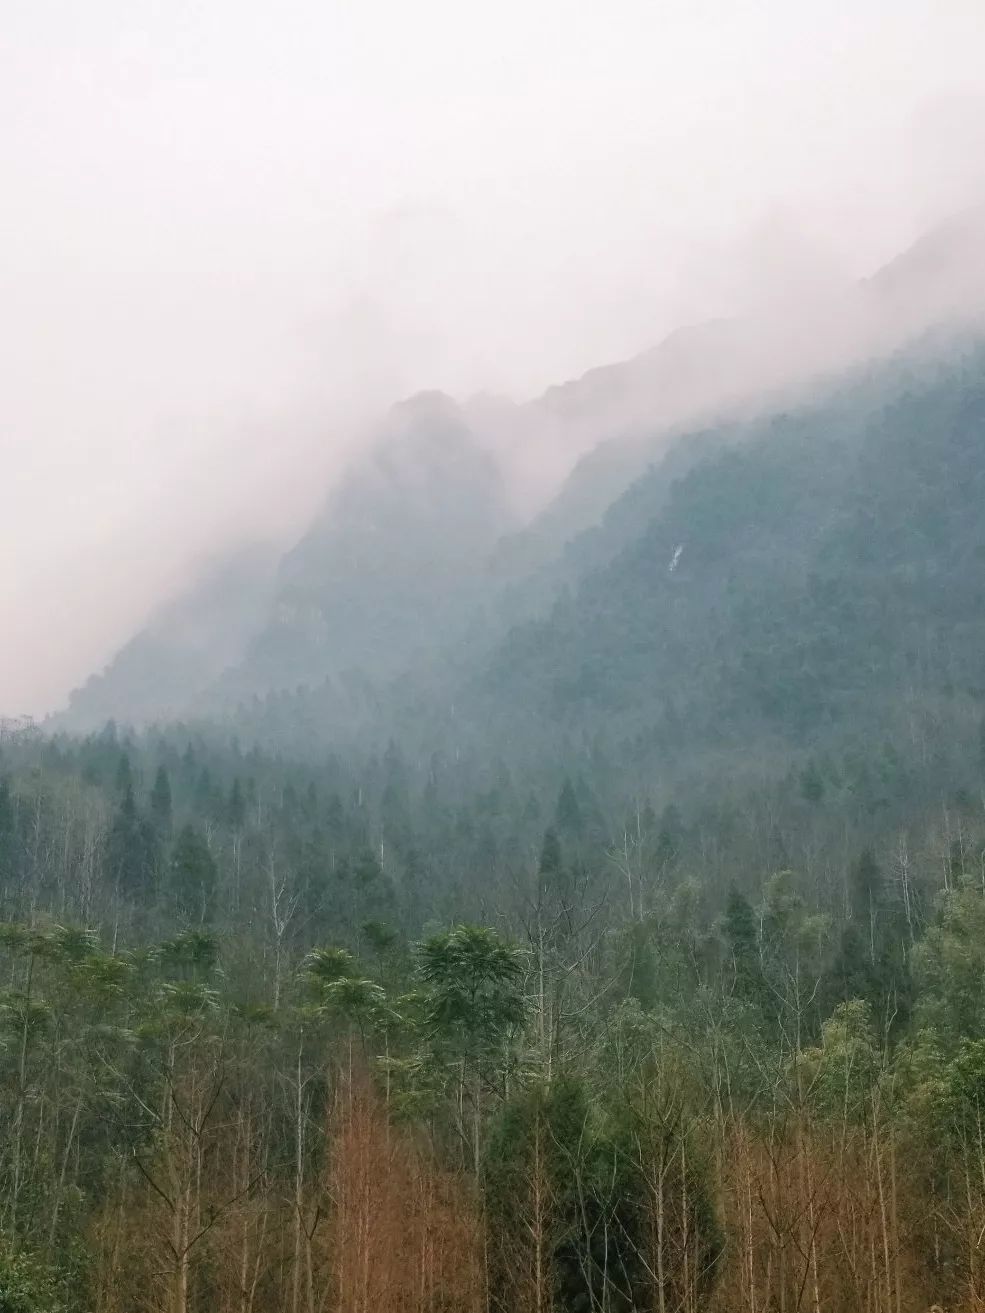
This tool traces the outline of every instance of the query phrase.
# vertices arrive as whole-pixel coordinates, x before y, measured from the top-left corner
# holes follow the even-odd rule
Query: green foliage
[[[219,954],[219,945],[215,936],[200,930],[189,929],[162,943],[157,950],[157,955],[163,967],[169,972],[186,976],[201,977],[209,974],[215,968]]]
[[[522,988],[523,960],[518,949],[502,940],[492,929],[476,926],[459,926],[449,932],[431,937],[420,947],[420,973],[429,990],[425,1027],[434,1042],[467,1051],[494,1048],[514,1029],[522,1025],[526,1012]]]
[[[943,1072],[942,1091],[949,1129],[961,1138],[974,1144],[980,1144],[985,1123],[985,1041],[965,1039],[961,1044],[958,1051]]]
[[[763,972],[756,924],[752,907],[748,899],[733,886],[728,895],[723,922],[723,930],[728,956],[726,979],[737,997],[745,1002],[764,1008],[770,1005],[768,986]]]
[[[978,1137],[985,1097],[985,825],[978,802],[982,778],[985,357],[976,355],[905,382],[897,365],[775,420],[751,422],[642,477],[597,533],[579,540],[540,591],[541,618],[527,623],[504,595],[447,665],[390,682],[326,667],[348,648],[363,653],[365,634],[321,630],[326,616],[380,617],[378,671],[428,623],[417,570],[430,535],[420,503],[376,541],[368,519],[354,534],[376,566],[391,563],[401,524],[413,535],[401,590],[366,566],[366,596],[353,595],[337,559],[335,528],[301,546],[286,605],[250,654],[251,667],[317,679],[309,688],[262,697],[231,685],[226,720],[4,746],[0,831],[0,1219],[18,1241],[96,1238],[129,1198],[167,1218],[167,1204],[138,1173],[192,1161],[251,1183],[235,1218],[220,1195],[202,1202],[203,1246],[224,1244],[256,1202],[289,1200],[302,1252],[332,1190],[331,1122],[352,1114],[361,1081],[441,1173],[477,1175],[489,1237],[519,1217],[490,1266],[504,1313],[518,1248],[528,1256],[538,1199],[551,1201],[540,1242],[555,1311],[710,1306],[730,1209],[732,1143],[739,1145],[746,1208],[810,1181],[821,1243],[834,1234],[831,1172],[908,1169],[926,1195],[939,1255],[927,1260],[950,1305],[966,1238],[980,1234]],[[806,1209],[768,1214],[755,1245],[787,1226],[783,1264],[804,1241]],[[198,1303],[211,1300],[210,1254],[197,1261]],[[662,1276],[653,1262],[655,1200],[661,1209]],[[775,1157],[786,1144],[798,1157],[787,1181]],[[18,1255],[24,1282],[48,1279]],[[854,1223],[875,1215],[860,1192]]]
[[[977,1040],[985,1035],[985,900],[980,885],[964,879],[957,887],[941,893],[938,918],[914,950],[914,965],[920,996],[917,1012],[921,1023],[932,1028],[953,1045],[962,1036]]]
[[[370,920],[363,924],[361,932],[366,941],[377,954],[384,955],[394,947],[398,940],[398,931],[378,920]]]
[[[321,992],[321,1009],[326,1015],[344,1019],[346,1023],[357,1028],[364,1036],[368,1028],[385,1026],[388,1016],[385,991],[376,983],[365,979],[353,978],[341,978],[324,985]]]
[[[14,811],[9,779],[5,776],[0,776],[0,882],[13,880],[16,836]]]
[[[212,914],[218,876],[216,863],[203,836],[190,825],[185,825],[180,832],[172,853],[169,869],[169,888],[180,916],[200,922],[208,921]]]
[[[602,1303],[616,1309],[683,1305],[696,1280],[699,1294],[707,1295],[713,1285],[722,1242],[699,1156],[692,1146],[679,1099],[652,1095],[661,1081],[650,1067],[645,1080],[635,1083],[632,1077],[608,1084],[602,1100],[582,1077],[565,1077],[548,1085],[534,1084],[505,1103],[495,1121],[487,1145],[483,1174],[486,1201],[492,1218],[505,1232],[535,1235],[556,1308],[572,1311]],[[660,1265],[662,1280],[642,1257],[657,1222],[651,1211],[658,1182],[662,1200]],[[501,1294],[496,1307],[509,1308],[510,1275],[502,1271],[493,1285]]]
[[[130,897],[146,899],[152,892],[158,857],[158,839],[152,825],[138,813],[132,784],[126,783],[121,801],[108,838],[108,862],[122,893]]]
[[[611,515],[650,501],[653,518],[614,559],[590,562],[571,596],[558,600],[551,614],[513,630],[488,663],[485,686],[518,734],[561,724],[568,732],[624,736],[647,764],[699,753],[706,770],[718,772],[715,751],[725,743],[748,755],[752,744],[766,750],[777,738],[813,752],[799,779],[803,798],[818,809],[831,791],[816,761],[819,747],[869,732],[882,737],[903,701],[933,707],[970,696],[977,724],[983,690],[976,659],[985,639],[985,618],[976,582],[985,545],[979,510],[985,475],[979,436],[985,409],[985,362],[980,348],[945,368],[902,381],[898,366],[853,383],[814,404],[748,427],[743,440],[700,461],[665,493],[659,467],[646,475]],[[882,780],[870,782],[866,806],[886,807],[906,784],[901,763],[887,761]]]
[[[864,1122],[871,1113],[871,1102],[881,1070],[881,1057],[869,1008],[862,1000],[853,1000],[838,1005],[823,1027],[821,1045],[804,1053],[801,1060],[802,1074],[813,1105],[824,1115],[831,1118],[843,1118],[854,1123]]]
[[[302,971],[313,985],[322,988],[344,979],[353,977],[356,973],[357,966],[354,956],[346,949],[333,947],[313,949],[302,962]]]
[[[150,798],[150,809],[152,820],[159,833],[163,836],[168,836],[171,832],[173,808],[171,785],[168,773],[164,766],[160,765],[157,770]]]
[[[0,1313],[71,1313],[79,1305],[67,1298],[64,1277],[27,1252],[0,1245]]]

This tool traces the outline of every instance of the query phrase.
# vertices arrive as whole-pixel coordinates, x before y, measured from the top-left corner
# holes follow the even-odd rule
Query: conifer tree
[[[150,809],[153,822],[159,834],[164,837],[170,837],[172,825],[172,794],[169,776],[167,771],[163,764],[158,766],[150,799]]]
[[[205,839],[190,825],[185,825],[177,838],[169,867],[169,887],[180,915],[192,921],[201,923],[209,920],[212,915],[217,882],[217,867]]]

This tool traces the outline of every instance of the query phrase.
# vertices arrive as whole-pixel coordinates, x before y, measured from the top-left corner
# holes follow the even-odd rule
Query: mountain
[[[603,513],[650,463],[661,459],[681,435],[699,426],[714,429],[733,419],[764,417],[798,403],[820,387],[836,385],[841,375],[860,361],[883,359],[943,325],[953,330],[982,323],[985,318],[985,208],[976,208],[951,217],[922,236],[885,266],[857,284],[832,288],[793,311],[789,304],[740,319],[722,319],[681,328],[654,347],[629,360],[591,370],[581,378],[551,389],[528,407],[527,426],[549,433],[562,433],[567,452],[578,457],[556,496],[534,518],[511,553],[529,562],[552,559],[576,533],[600,521]]]
[[[227,667],[242,659],[254,634],[260,629],[271,595],[278,556],[272,547],[253,544],[210,564],[187,590],[158,609],[146,626],[120,650],[108,667],[71,694],[68,707],[55,721],[62,728],[79,731],[101,726],[111,719],[133,722],[181,718]]]
[[[651,429],[612,440],[584,462],[552,508],[517,535],[515,471],[542,458],[531,409],[423,395],[399,406],[290,553],[239,553],[166,608],[71,705],[77,723],[144,716],[168,721],[143,732],[111,723],[89,735],[0,733],[0,1121],[10,1128],[0,1168],[0,1310],[161,1309],[264,1308],[492,1310],[798,1309],[940,1309],[981,1313],[982,1127],[985,1053],[985,333],[936,331],[890,355],[668,427],[654,402]],[[924,248],[863,293],[911,324],[913,282],[951,265],[948,241]],[[619,368],[553,399],[579,422],[620,405]],[[500,424],[534,446],[488,449]]]
[[[514,627],[545,615],[557,597],[627,550],[664,504],[673,484],[710,453],[744,441],[777,414],[803,409],[812,397],[836,395],[856,361],[883,358],[919,333],[928,319],[963,324],[985,305],[985,215],[976,211],[941,226],[861,285],[838,289],[795,315],[788,308],[746,320],[720,320],[685,328],[630,361],[598,368],[523,405],[483,396],[462,405],[439,393],[424,393],[394,407],[373,441],[330,494],[320,514],[247,601],[236,581],[229,583],[231,617],[193,592],[135,637],[102,674],[73,695],[67,720],[74,727],[97,725],[109,715],[136,722],[176,715],[228,713],[244,700],[331,682],[334,715],[355,690],[372,702],[388,682],[413,674],[419,685],[460,679]],[[226,636],[203,639],[188,617],[206,615]],[[927,349],[948,355],[948,334]]]
[[[470,615],[493,545],[513,524],[503,481],[495,462],[477,441],[459,407],[443,394],[421,394],[393,408],[369,449],[343,477],[297,545],[281,557],[245,555],[209,572],[183,597],[163,609],[107,666],[71,696],[69,709],[56,723],[71,729],[95,728],[112,718],[128,724],[213,713],[260,694],[345,676],[361,681],[387,679],[437,648],[452,643]]]
[[[658,467],[642,478],[613,506],[606,521],[640,523],[642,507],[653,515],[614,556],[600,552],[593,569],[590,535],[582,544],[582,575],[576,587],[557,601],[548,616],[512,629],[471,685],[474,697],[491,702],[530,736],[599,735],[639,761],[680,756],[696,749],[753,751],[771,744],[793,751],[837,734],[892,734],[903,725],[959,728],[985,712],[985,520],[985,348],[970,344],[952,356],[909,354],[854,379],[822,401],[749,425],[668,486]]]
[[[390,678],[424,655],[453,642],[469,610],[490,552],[511,522],[503,481],[493,459],[479,446],[457,404],[441,394],[422,394],[394,408],[373,449],[347,474],[301,541],[280,561],[270,614],[238,667],[221,682],[225,697],[319,682],[351,671],[370,679]]]
[[[813,400],[773,415],[685,435],[614,503],[599,525],[576,536],[563,552],[564,571],[499,594],[500,611],[478,622],[430,660],[361,689],[333,682],[239,707],[230,722],[243,736],[295,754],[317,755],[327,743],[379,749],[394,738],[415,757],[504,762],[528,772],[592,768],[615,788],[677,789],[685,778],[711,790],[748,772],[782,775],[813,754],[919,751],[920,769],[943,778],[949,753],[959,745],[974,754],[978,724],[985,716],[985,529],[979,512],[985,490],[985,349],[977,339],[933,338],[880,364],[858,368]]]
[[[908,248],[862,284],[863,294],[876,313],[888,316],[905,331],[921,330],[933,323],[952,322],[979,316],[985,303],[985,206],[978,206],[953,215],[922,235]]]

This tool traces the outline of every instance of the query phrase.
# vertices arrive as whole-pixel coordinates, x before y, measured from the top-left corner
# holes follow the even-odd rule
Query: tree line
[[[723,805],[619,796],[592,764],[561,777],[511,772],[500,763],[405,759],[395,744],[376,756],[298,763],[182,731],[136,737],[111,730],[83,741],[47,740],[6,752],[0,789],[0,1116],[0,1290],[10,1310],[291,1310],[660,1310],[976,1309],[985,1297],[985,819],[970,782],[929,806],[916,790],[876,810],[843,787],[845,765],[816,759]]]

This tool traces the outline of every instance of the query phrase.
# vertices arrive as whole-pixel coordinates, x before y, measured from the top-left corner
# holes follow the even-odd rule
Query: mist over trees
[[[401,468],[384,451],[341,518],[328,512],[273,581],[281,601],[193,716],[135,728],[113,718],[89,733],[9,724],[0,746],[0,1297],[24,1313],[256,1311],[582,1313],[976,1309],[985,1297],[985,1186],[980,1129],[985,1060],[985,689],[981,680],[985,354],[966,338],[933,343],[838,378],[810,401],[683,436],[559,554],[535,536],[494,544],[509,520],[488,464],[443,401],[414,412]],[[425,449],[453,465],[454,503],[433,509],[442,484],[422,474],[417,499],[403,500]],[[285,672],[281,689],[229,692],[262,655]],[[312,683],[322,653],[347,651],[350,665]],[[429,525],[438,525],[444,554],[431,577]]]
[[[868,761],[813,763],[762,785],[721,787],[719,801],[615,796],[600,761],[562,778],[473,760],[416,762],[399,751],[294,764],[219,736],[176,730],[135,737],[110,728],[88,739],[5,743],[0,825],[3,896],[2,1095],[7,1136],[1,1162],[6,1286],[29,1308],[426,1308],[578,1309],[788,1307],[972,1307],[980,1288],[977,1048],[984,1044],[982,757],[955,749],[946,791],[929,801],[915,755],[889,776],[883,748]]]
[[[397,405],[369,434],[313,519],[297,524],[294,545],[276,550],[252,545],[258,529],[251,521],[240,531],[248,546],[230,546],[180,594],[158,610],[107,666],[73,693],[60,724],[78,730],[98,729],[109,717],[137,723],[226,712],[242,700],[333,682],[344,687],[330,717],[334,728],[358,702],[377,703],[382,682],[426,674],[443,658],[474,665],[476,644],[487,646],[526,619],[540,619],[560,595],[640,536],[676,479],[718,446],[740,443],[783,413],[842,434],[899,395],[907,368],[919,379],[979,335],[985,292],[985,207],[954,214],[867,278],[822,297],[683,328],[639,356],[592,370],[521,405],[485,394],[460,403],[438,392],[423,392]],[[869,368],[874,376],[868,388],[857,377]],[[649,465],[658,467],[655,481],[642,479]]]
[[[981,0],[858,0],[843,6],[772,0],[578,0],[137,3],[8,0],[0,40],[0,1313],[985,1313],[985,68]]]

